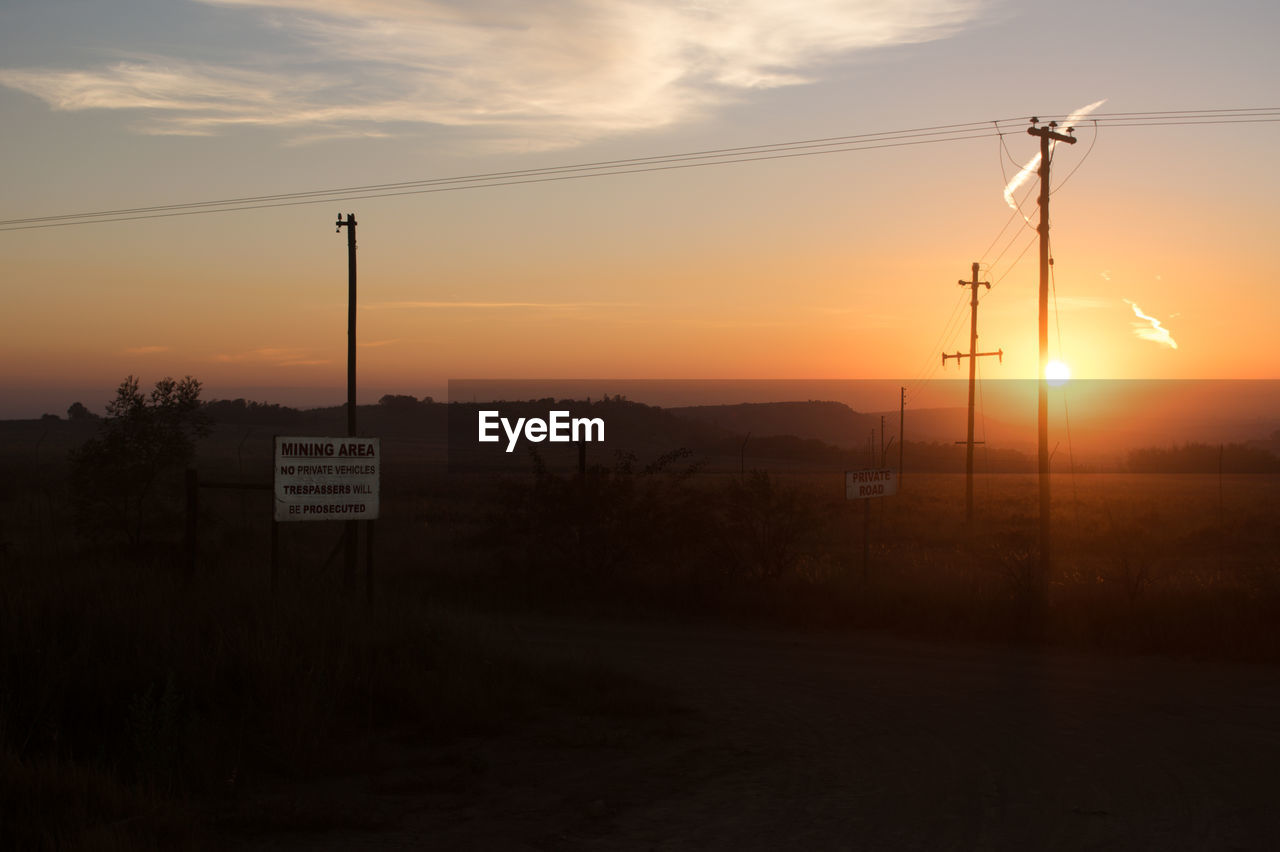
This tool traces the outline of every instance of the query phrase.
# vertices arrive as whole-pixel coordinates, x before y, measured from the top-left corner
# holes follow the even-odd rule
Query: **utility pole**
[[[1050,121],[1046,127],[1037,127],[1038,119],[1033,117],[1027,133],[1040,139],[1040,160],[1038,172],[1040,187],[1038,202],[1040,210],[1037,231],[1039,235],[1039,312],[1038,439],[1038,463],[1040,518],[1039,550],[1040,584],[1047,584],[1051,569],[1050,540],[1050,456],[1048,446],[1048,385],[1046,371],[1048,363],[1049,216],[1051,144],[1060,141],[1075,145],[1076,139],[1070,133],[1075,129],[1068,126],[1066,134],[1056,132],[1057,122]]]
[[[972,531],[973,515],[973,483],[975,408],[976,357],[997,355],[1002,363],[1003,351],[980,353],[976,351],[978,338],[977,329],[978,287],[984,286],[990,289],[990,283],[978,280],[979,264],[975,262],[971,266],[972,276],[970,281],[960,280],[959,285],[971,288],[971,323],[970,348],[968,353],[957,352],[951,355],[943,353],[942,360],[944,367],[948,358],[954,358],[959,362],[961,358],[969,357],[969,369],[966,456],[966,523]]]
[[[870,499],[863,499],[862,501],[864,507],[862,563],[863,567],[863,585],[869,584],[869,552],[870,522]],[[869,460],[868,468],[875,468],[875,432],[874,427],[870,432],[867,445]]]
[[[903,472],[904,423],[906,387],[902,386],[900,389],[900,422],[899,445],[899,467],[898,469],[899,489],[901,489],[901,483]]]
[[[348,295],[347,421],[348,437],[355,437],[357,432],[356,413],[356,323],[357,289],[356,234],[357,222],[354,213],[348,213],[345,222],[340,212],[337,219],[336,230],[347,227],[348,259],[349,274]],[[346,521],[344,532],[345,555],[344,566],[344,583],[347,591],[354,591],[356,579],[358,556],[358,521]]]

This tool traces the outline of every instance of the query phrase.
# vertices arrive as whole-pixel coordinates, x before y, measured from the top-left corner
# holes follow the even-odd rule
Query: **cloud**
[[[58,110],[145,110],[140,127],[146,133],[207,135],[245,126],[283,127],[294,141],[393,133],[399,124],[478,128],[496,145],[549,148],[573,146],[607,135],[683,123],[758,90],[803,84],[818,79],[829,64],[863,50],[944,38],[974,18],[986,0],[810,0],[786,4],[768,0],[709,0],[691,5],[651,0],[371,0],[353,4],[314,0],[199,0],[254,16],[277,40],[272,52],[209,63],[143,55],[97,69],[0,68],[0,84],[36,95]]]
[[[277,366],[311,366],[329,364],[329,360],[314,359],[309,357],[311,351],[301,349],[265,347],[233,354],[219,354],[214,356],[213,360],[220,363],[265,363]]]
[[[376,348],[392,345],[399,342],[399,338],[394,339],[390,339],[371,341],[357,341],[357,347]]]
[[[599,302],[538,302],[516,301],[397,301],[375,303],[366,307],[373,308],[423,308],[446,309],[529,309],[574,310],[592,308],[620,308],[635,307],[639,303]]]
[[[130,347],[123,350],[127,354],[139,355],[154,354],[170,351],[171,347],[160,345],[150,345],[148,346]]]
[[[1018,211],[1019,207],[1013,196],[1016,191],[1031,175],[1039,169],[1041,156],[1038,151],[1005,186],[1003,196],[1010,209]],[[1077,122],[1106,102],[1105,98],[1082,107],[1072,113],[1060,124],[1064,130],[1069,127],[1073,127]],[[1050,161],[1052,164],[1052,154],[1058,143],[1055,139],[1049,142]],[[1022,218],[1030,220],[1024,213]]]
[[[1168,330],[1164,328],[1159,320],[1142,312],[1136,303],[1127,299],[1122,300],[1131,306],[1134,314],[1145,322],[1133,322],[1132,325],[1135,335],[1141,339],[1168,346],[1173,349],[1177,349],[1178,345]]]

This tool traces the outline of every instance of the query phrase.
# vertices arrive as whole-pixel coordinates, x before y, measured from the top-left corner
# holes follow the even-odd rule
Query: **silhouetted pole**
[[[272,597],[274,598],[278,591],[279,565],[279,522],[275,520],[273,515],[271,527],[271,551],[270,580]]]
[[[901,489],[901,483],[903,472],[904,425],[906,388],[904,386],[900,388],[900,423],[899,446],[899,467],[898,471],[899,489]]]
[[[997,355],[1002,363],[1002,349],[995,352],[981,353],[977,352],[977,327],[978,287],[985,286],[990,290],[990,283],[978,280],[979,263],[975,262],[971,266],[972,276],[970,281],[960,280],[959,285],[971,288],[971,324],[970,349],[967,355],[958,352],[953,355],[942,354],[944,367],[948,358],[954,358],[958,361],[964,357],[969,357],[969,369],[966,456],[966,523],[971,529],[973,521],[973,470],[974,462],[976,358],[984,356]]]
[[[1219,530],[1221,532],[1223,525],[1223,507],[1224,503],[1223,494],[1223,463],[1225,448],[1225,444],[1220,444],[1220,448],[1218,464],[1218,472],[1219,498],[1218,502]]]
[[[1040,187],[1038,202],[1040,210],[1038,227],[1039,241],[1039,312],[1038,439],[1038,462],[1040,517],[1040,584],[1047,584],[1051,568],[1050,535],[1050,457],[1048,445],[1048,385],[1046,372],[1048,363],[1049,227],[1050,169],[1051,140],[1075,144],[1076,139],[1072,136],[1056,132],[1057,123],[1052,121],[1045,127],[1037,127],[1038,119],[1033,118],[1028,133],[1040,139],[1040,162],[1038,172]]]
[[[870,499],[862,499],[864,508],[862,561],[863,565],[863,584],[869,583],[869,547],[870,525]],[[876,468],[875,439],[875,431],[873,427],[870,431],[867,444],[868,460],[868,468]]]
[[[193,574],[196,564],[198,512],[198,474],[196,468],[186,468],[184,476],[186,510],[185,515],[184,550],[187,571]]]
[[[339,213],[336,224],[339,231],[343,227],[347,227],[349,279],[348,308],[347,416],[347,431],[349,437],[354,437],[357,431],[356,414],[356,319],[357,297],[356,229],[357,223],[354,213],[348,213],[346,221]],[[345,542],[344,585],[348,591],[354,591],[356,578],[358,557],[358,521],[346,521],[344,535]]]

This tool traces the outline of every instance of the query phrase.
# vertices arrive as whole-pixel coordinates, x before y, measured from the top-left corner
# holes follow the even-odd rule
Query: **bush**
[[[122,536],[135,547],[144,541],[147,518],[157,515],[164,506],[175,504],[179,472],[193,460],[196,439],[209,433],[209,420],[199,407],[200,382],[189,376],[179,382],[167,377],[158,381],[149,395],[141,393],[137,378],[130,376],[118,386],[116,398],[107,405],[107,417],[102,421],[98,436],[89,440],[71,454],[71,496],[79,527],[93,537],[108,535]]]
[[[697,467],[675,468],[676,463],[690,455],[683,449],[668,453],[638,470],[636,456],[620,452],[612,468],[594,464],[583,476],[559,476],[549,471],[535,452],[532,485],[509,483],[499,499],[500,513],[491,519],[493,540],[505,542],[521,554],[527,566],[542,575],[588,581],[615,579],[626,572],[671,560],[679,551],[696,545],[700,539],[698,506],[688,482]]]

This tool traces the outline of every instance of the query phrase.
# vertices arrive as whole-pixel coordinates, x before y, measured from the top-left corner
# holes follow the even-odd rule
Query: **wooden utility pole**
[[[1039,312],[1038,437],[1038,457],[1040,524],[1039,546],[1040,584],[1048,583],[1051,568],[1050,533],[1050,455],[1048,445],[1048,385],[1046,371],[1048,363],[1049,227],[1050,167],[1053,142],[1075,144],[1076,139],[1069,134],[1075,128],[1067,127],[1068,134],[1056,132],[1057,122],[1050,121],[1046,127],[1038,127],[1038,118],[1032,118],[1032,127],[1028,128],[1028,133],[1040,139],[1040,159],[1038,173],[1040,184],[1038,203],[1040,210],[1037,231],[1039,235]]]
[[[944,367],[948,358],[954,358],[959,362],[961,358],[969,357],[969,369],[966,456],[966,524],[972,527],[973,517],[973,468],[974,464],[976,357],[996,355],[1002,363],[1003,351],[981,353],[977,352],[977,327],[978,287],[984,286],[990,289],[990,283],[978,280],[979,264],[975,262],[971,266],[972,276],[970,281],[960,280],[958,285],[971,287],[971,323],[970,346],[968,354],[957,352],[951,355],[943,353],[942,360]]]
[[[870,524],[870,499],[862,499],[864,507],[863,535],[862,542],[863,546],[862,555],[863,579],[864,586],[869,584],[869,550]],[[868,468],[875,468],[875,431],[873,427],[868,438],[867,448],[869,460]]]
[[[900,490],[903,472],[904,420],[905,407],[906,387],[900,387],[900,412],[899,453],[898,484]]]
[[[348,437],[355,437],[357,432],[356,411],[356,324],[357,290],[356,233],[357,222],[354,213],[348,213],[346,221],[339,213],[336,224],[338,232],[343,227],[347,227],[349,280],[348,295],[347,424]],[[358,556],[358,521],[346,521],[344,532],[345,545],[344,584],[348,592],[355,590]]]

